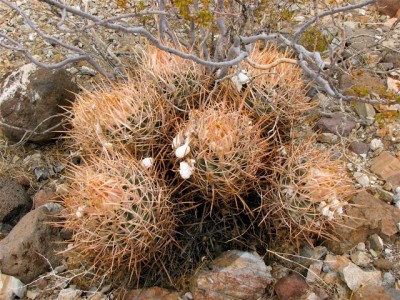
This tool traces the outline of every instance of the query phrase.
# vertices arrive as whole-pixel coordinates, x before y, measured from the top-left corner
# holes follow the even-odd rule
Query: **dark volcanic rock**
[[[327,132],[335,134],[341,136],[349,136],[353,128],[355,128],[356,124],[356,123],[353,118],[352,118],[341,113],[336,113],[331,117],[322,117],[316,124],[316,128],[321,130],[323,132]]]
[[[45,142],[57,136],[62,128],[56,125],[63,119],[60,115],[65,111],[62,107],[68,107],[76,96],[73,94],[78,92],[78,86],[72,81],[68,72],[62,69],[55,70],[39,69],[32,64],[28,64],[15,71],[7,74],[0,85],[1,92],[0,97],[0,113],[1,121],[6,124],[2,126],[3,131],[6,137],[13,141],[18,141],[24,138],[33,142]]]

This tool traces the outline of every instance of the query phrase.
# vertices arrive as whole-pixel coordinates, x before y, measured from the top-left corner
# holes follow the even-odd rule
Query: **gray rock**
[[[27,213],[32,207],[32,202],[29,196],[25,190],[21,185],[10,179],[4,177],[0,177],[0,222],[9,224],[13,226],[19,221],[21,217]]]
[[[306,282],[312,283],[313,282],[317,281],[320,277],[321,272],[323,265],[323,261],[315,261],[317,262],[313,262],[310,266],[307,273]]]
[[[346,31],[347,35],[347,43],[350,44],[351,49],[352,49],[356,51],[360,51],[365,49],[371,46],[375,41],[375,37],[378,33],[376,30],[370,29],[357,28],[353,29],[348,27]]]
[[[224,253],[212,262],[210,268],[202,269],[197,272],[192,280],[191,291],[195,300],[212,299],[244,299],[255,300],[260,298],[264,293],[266,287],[272,283],[272,278],[264,262],[260,256],[254,253],[238,251],[229,251]]]
[[[63,249],[65,245],[61,243],[63,240],[60,235],[60,230],[50,225],[49,222],[53,222],[57,219],[49,213],[47,208],[43,206],[26,214],[6,237],[0,241],[0,269],[2,273],[18,277],[23,283],[29,283],[50,269],[49,262],[53,267],[61,264],[61,256],[55,254]]]
[[[353,118],[350,117],[341,113],[336,113],[331,117],[322,117],[316,124],[316,128],[321,130],[322,132],[326,132],[335,134],[341,136],[349,136],[353,128],[355,128],[356,124],[356,123]]]
[[[59,293],[56,299],[57,300],[76,300],[82,293],[82,291],[71,287],[70,288],[62,289]]]
[[[56,125],[62,120],[61,114],[66,111],[61,107],[68,107],[75,98],[74,93],[78,93],[78,87],[71,79],[69,73],[62,69],[55,70],[39,69],[32,64],[28,64],[15,71],[7,74],[0,85],[1,92],[0,97],[0,118],[3,123],[10,126],[2,125],[4,135],[9,139],[13,141],[19,141],[23,138],[33,142],[46,142],[60,134],[61,127]]]
[[[350,263],[344,267],[341,272],[343,279],[347,285],[352,291],[356,291],[363,285],[367,285],[367,284],[380,286],[382,282],[381,277],[381,271],[364,271],[359,267],[352,263]]]

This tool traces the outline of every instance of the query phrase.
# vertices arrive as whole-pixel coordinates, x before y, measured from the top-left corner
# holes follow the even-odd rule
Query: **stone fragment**
[[[6,275],[4,274],[0,274],[0,299],[5,300],[11,300],[15,299],[16,296],[20,298],[23,298],[26,292],[26,287],[18,278],[11,276]]]
[[[278,280],[275,285],[274,288],[277,295],[280,300],[294,300],[301,299],[307,292],[309,287],[308,285],[302,276],[296,273],[292,273]]]
[[[77,300],[78,298],[82,293],[82,291],[81,290],[70,287],[71,288],[62,289],[59,293],[56,299],[57,300]]]
[[[397,80],[393,78],[389,77],[387,78],[387,82],[388,90],[389,90],[397,94],[400,94],[400,80]]]
[[[368,284],[364,286],[363,286],[355,292],[354,297],[351,298],[354,300],[392,300],[392,298],[389,293],[387,293],[385,289],[378,285]]]
[[[366,123],[370,125],[371,124],[374,122],[376,113],[374,108],[371,104],[362,102],[355,102],[355,104],[354,108],[356,112],[362,120],[364,120]]]
[[[46,69],[38,69],[34,64],[28,64],[15,71],[8,73],[0,84],[0,117],[1,121],[9,126],[2,126],[3,133],[9,139],[13,141],[20,141],[23,137],[33,142],[46,142],[60,134],[61,128],[59,124],[62,119],[61,114],[66,111],[61,107],[68,107],[75,98],[74,93],[78,93],[78,86],[72,81],[68,72],[63,69],[50,70]]]
[[[393,265],[389,260],[381,258],[374,260],[373,264],[375,268],[382,270],[388,271],[388,270],[392,269]]]
[[[175,300],[179,299],[179,294],[176,292],[165,289],[158,287],[152,287],[150,288],[140,289],[130,290],[124,297],[125,300]]]
[[[352,263],[350,263],[342,269],[341,273],[340,271],[342,277],[344,281],[347,285],[352,291],[356,291],[362,286],[369,284],[374,285],[378,285],[380,286],[382,282],[381,277],[381,271],[364,271],[359,267]]]
[[[347,211],[347,216],[343,216],[343,224],[336,226],[337,236],[341,238],[341,242],[327,241],[327,247],[332,251],[336,253],[343,253],[351,249],[359,243],[367,240],[367,238],[375,233],[384,238],[390,238],[396,235],[398,231],[397,224],[400,223],[400,210],[384,202],[365,191],[361,191],[350,201],[350,205]]]
[[[371,171],[377,175],[384,180],[388,182],[393,186],[400,186],[400,160],[393,156],[387,151],[383,151],[380,155],[371,160]]]
[[[49,263],[53,266],[60,265],[62,257],[54,253],[60,251],[66,246],[59,242],[63,241],[59,229],[52,226],[48,223],[56,221],[55,217],[51,215],[47,208],[43,206],[26,214],[6,237],[0,241],[0,269],[3,273],[17,277],[24,283],[29,283],[50,269]]]
[[[382,141],[383,140],[377,139],[372,139],[370,143],[370,149],[373,151],[375,151],[384,147],[384,145]]]
[[[399,13],[400,7],[400,1],[396,0],[378,0],[377,2],[378,12],[384,15],[387,15],[392,18],[395,17],[400,17],[400,11]]]
[[[358,266],[363,267],[367,267],[372,261],[371,257],[365,252],[361,251],[357,251],[351,254],[351,258],[352,262]]]
[[[366,187],[369,186],[370,182],[368,175],[364,174],[360,172],[355,172],[353,175],[356,180],[362,187]]]
[[[210,268],[198,270],[191,282],[191,286],[190,290],[195,300],[212,299],[241,299],[256,300],[262,296],[267,286],[272,283],[272,278],[264,262],[260,256],[254,253],[238,251],[235,250],[226,252],[212,262]]]
[[[306,282],[312,283],[313,282],[317,281],[320,277],[321,271],[323,266],[323,262],[321,261],[317,261],[313,263],[312,263],[309,268],[307,273]]]
[[[371,250],[372,249],[378,252],[380,252],[383,250],[384,246],[384,244],[382,238],[377,234],[372,234],[368,239]]]
[[[27,213],[31,208],[32,204],[29,196],[23,187],[14,181],[8,178],[0,177],[0,222],[9,224],[13,226],[19,221],[21,217]]]
[[[338,142],[338,136],[332,133],[326,132],[328,133],[324,133],[318,134],[316,138],[318,142],[322,143],[333,144],[337,144]]]
[[[349,148],[351,151],[355,153],[360,155],[361,154],[368,154],[369,150],[369,146],[362,142],[354,141],[350,143]]]
[[[347,115],[340,113],[336,113],[331,117],[322,117],[316,124],[316,128],[321,130],[322,132],[335,134],[339,136],[345,136],[345,137],[349,136],[353,128],[355,128],[356,124],[356,123],[353,118]]]
[[[326,247],[322,246],[313,247],[313,248],[309,246],[304,246],[306,247],[301,248],[299,257],[295,258],[296,262],[306,267],[309,267],[311,263],[315,262],[317,260],[321,260],[326,255],[328,251]]]
[[[56,193],[53,191],[44,189],[39,191],[33,196],[34,207],[35,209],[41,206],[51,202],[55,201],[57,197]]]
[[[334,255],[328,254],[325,259],[324,264],[327,268],[324,267],[324,271],[326,272],[331,271],[339,271],[341,270],[351,262],[349,259],[343,256],[338,255]]]
[[[347,37],[346,41],[350,48],[348,49],[351,51],[360,51],[364,50],[374,43],[376,34],[379,32],[373,29],[357,28],[353,29],[349,28],[346,31]],[[354,83],[354,77],[360,78],[360,82],[364,85],[364,79],[365,83],[369,85],[372,84],[372,78],[380,78],[371,73],[363,72],[361,70],[353,71],[352,77],[346,73],[344,77],[348,79],[350,83]],[[344,79],[341,77],[340,81],[342,87]]]
[[[392,201],[394,196],[393,193],[390,192],[385,190],[378,186],[376,189],[377,194],[381,200],[386,201],[384,202],[391,203]]]

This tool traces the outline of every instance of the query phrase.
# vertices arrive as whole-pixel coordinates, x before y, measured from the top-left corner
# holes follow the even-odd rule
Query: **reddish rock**
[[[355,70],[350,74],[345,73],[340,77],[339,84],[340,88],[345,94],[350,95],[356,95],[362,92],[381,94],[382,90],[385,86],[385,82],[378,76],[372,73],[361,70]],[[365,41],[365,36],[373,36],[378,33],[363,31],[358,31],[354,33],[354,34],[363,40],[358,41],[361,47],[365,47],[368,42],[370,43],[372,41]],[[357,38],[350,39],[353,43],[353,48],[357,43]]]
[[[335,241],[328,241],[327,245],[330,250],[336,253],[341,254],[349,250],[361,242],[365,242],[368,237],[376,233],[385,240],[396,235],[398,231],[397,225],[396,224],[400,222],[400,210],[376,198],[366,191],[362,191],[355,196],[349,204],[353,204],[347,211],[347,217],[344,217],[343,224],[336,225],[337,236],[341,238],[341,242],[339,243]]]
[[[238,299],[254,300],[259,299],[264,294],[266,286],[272,283],[272,278],[262,258],[256,254],[239,251],[228,251],[223,254],[212,262],[210,268],[202,269],[196,273],[192,281],[191,290],[194,299],[199,300],[224,300],[231,299],[240,300]]]
[[[57,195],[54,191],[50,190],[39,190],[33,197],[34,207],[35,209],[50,202],[55,202],[53,201],[57,200]]]
[[[19,221],[22,216],[26,214],[30,210],[32,206],[30,198],[23,186],[8,178],[0,177],[0,222],[9,224],[13,226]]]
[[[398,0],[378,0],[377,3],[377,7],[379,12],[384,15],[387,15],[392,18],[395,17],[400,17],[400,1]]]
[[[354,141],[350,143],[349,148],[351,151],[357,154],[368,154],[369,150],[369,146],[362,142]]]
[[[48,223],[57,220],[52,216],[47,208],[43,206],[30,212],[23,217],[8,235],[4,239],[0,241],[0,270],[5,274],[17,277],[26,284],[29,283],[50,269],[49,263],[54,267],[58,266],[61,262],[62,257],[55,253],[65,248],[65,244],[61,243],[62,239],[60,235],[59,229],[53,227]]]
[[[381,258],[376,260],[373,263],[374,267],[378,269],[388,271],[393,268],[393,265],[389,260]]]
[[[5,136],[12,141],[18,141],[24,138],[33,142],[46,142],[60,134],[61,127],[56,125],[62,120],[61,114],[66,111],[62,107],[70,106],[75,97],[74,93],[78,92],[78,86],[72,81],[68,72],[62,69],[51,70],[43,69],[38,69],[34,64],[28,64],[15,71],[7,74],[0,85],[0,118],[3,123],[2,130]]]
[[[180,295],[176,292],[161,288],[157,287],[153,287],[151,288],[141,289],[137,289],[129,291],[124,297],[125,300],[178,300]]]
[[[400,160],[393,156],[387,151],[383,151],[380,155],[374,158],[371,162],[371,171],[377,175],[384,180],[388,182],[393,186],[400,186]]]
[[[274,287],[275,291],[278,296],[280,300],[293,300],[302,299],[302,296],[306,294],[308,290],[309,286],[308,285],[302,276],[296,273],[292,273],[282,278],[277,281]]]
[[[376,299],[383,300],[392,300],[392,297],[386,291],[383,287],[376,285],[364,285],[356,291],[353,298],[351,299],[358,300],[378,300]]]
[[[316,124],[316,128],[324,132],[332,133],[341,136],[349,136],[353,128],[355,128],[356,124],[356,123],[353,118],[350,117],[341,113],[336,113],[331,117],[322,117]]]
[[[340,271],[351,262],[349,259],[343,256],[338,255],[334,256],[335,255],[328,254],[325,259],[324,263],[332,269],[336,271]]]

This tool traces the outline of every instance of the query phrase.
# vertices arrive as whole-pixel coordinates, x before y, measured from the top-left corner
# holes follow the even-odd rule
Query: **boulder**
[[[212,262],[209,268],[200,269],[195,275],[191,283],[191,291],[194,299],[199,300],[207,299],[212,300],[240,299],[253,300],[259,299],[264,293],[267,286],[272,283],[272,277],[267,268],[264,262],[260,256],[254,253],[238,251],[235,250],[226,252]]]
[[[382,201],[365,191],[361,191],[350,202],[351,205],[347,212],[347,217],[344,217],[343,223],[336,226],[337,236],[341,238],[341,242],[339,243],[335,241],[327,241],[327,247],[332,251],[339,254],[342,254],[358,244],[358,243],[366,241],[368,237],[376,233],[377,234],[384,239],[395,237],[398,231],[397,224],[400,223],[400,210]]]
[[[23,186],[12,180],[8,178],[4,177],[0,177],[0,222],[8,224],[14,226],[21,218],[24,215],[31,209],[32,205],[30,198]]]
[[[395,187],[400,185],[400,160],[395,157],[388,152],[384,150],[380,155],[374,158],[371,162],[371,171],[390,184]]]
[[[50,225],[49,222],[54,222],[56,219],[45,206],[43,206],[30,212],[23,217],[8,235],[4,239],[0,241],[0,271],[5,274],[15,276],[25,283],[29,283],[50,269],[49,263],[54,267],[58,266],[61,262],[62,257],[55,253],[61,251],[65,246],[62,242],[63,240],[60,235],[60,230]]]
[[[70,106],[75,97],[74,93],[78,93],[78,87],[72,80],[70,74],[63,69],[51,70],[41,69],[32,64],[28,64],[15,71],[7,74],[0,84],[0,118],[3,123],[2,128],[4,134],[9,140],[16,141],[23,139],[30,141],[39,143],[48,141],[60,134],[61,127],[56,125],[62,120],[61,114],[66,111],[63,107]]]

